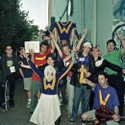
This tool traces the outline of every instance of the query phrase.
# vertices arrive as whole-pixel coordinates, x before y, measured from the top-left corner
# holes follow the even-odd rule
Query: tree
[[[24,41],[28,41],[36,38],[39,31],[38,28],[38,26],[33,25],[31,20],[30,22],[27,17],[28,17],[28,12],[20,10],[21,2],[20,0],[1,0],[0,9],[0,41],[2,45],[7,43],[12,44],[16,46],[19,45],[23,45]]]

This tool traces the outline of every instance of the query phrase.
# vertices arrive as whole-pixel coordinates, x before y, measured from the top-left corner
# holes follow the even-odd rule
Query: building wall
[[[107,40],[111,38],[112,31],[113,19],[113,9],[112,0],[73,0],[74,4],[74,12],[72,17],[69,17],[69,20],[76,22],[78,30],[78,31],[82,32],[84,30],[82,29],[86,27],[89,29],[89,33],[87,37],[88,40],[91,40],[94,45],[98,44],[104,52],[106,51],[105,47],[104,47]],[[56,21],[58,21],[60,16],[61,16],[66,6],[67,0],[53,0],[52,15],[56,17]],[[66,16],[64,16],[63,21],[67,20],[66,19]]]
[[[52,11],[49,11],[49,17],[51,17],[51,16],[55,17],[56,21],[60,21],[59,20],[66,6],[67,2],[67,0],[49,0],[49,8],[48,9]],[[62,21],[66,21],[66,16],[64,16],[62,20]],[[49,18],[49,19],[50,19],[51,18]],[[50,23],[50,20],[49,21]]]
[[[113,18],[113,9],[112,0],[97,0],[97,11],[96,9],[97,13],[97,17],[96,15],[97,19],[97,27],[96,25],[97,29],[97,42],[101,47],[104,51],[104,52],[107,50],[103,49],[107,47],[103,47],[107,44],[106,43],[107,40],[112,38],[112,34]]]

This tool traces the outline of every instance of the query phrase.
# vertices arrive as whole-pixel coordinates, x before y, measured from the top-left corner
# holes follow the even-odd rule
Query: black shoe
[[[6,112],[5,108],[1,107],[0,108],[0,112]]]
[[[9,103],[9,107],[11,108],[15,108],[15,105],[14,100],[10,100]]]

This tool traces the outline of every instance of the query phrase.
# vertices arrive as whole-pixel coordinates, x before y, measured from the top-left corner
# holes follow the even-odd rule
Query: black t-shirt
[[[21,67],[22,70],[25,78],[28,78],[32,76],[32,69],[23,68]],[[19,64],[22,63],[25,65],[28,65],[28,63],[25,57],[19,57],[18,60]]]
[[[0,62],[1,64],[1,69],[3,77],[3,79],[5,79],[9,77],[10,76],[14,75],[18,75],[19,71],[18,73],[19,69],[19,65],[18,64],[17,57],[15,56],[11,56],[9,57],[4,55],[3,57],[2,55],[2,58]]]

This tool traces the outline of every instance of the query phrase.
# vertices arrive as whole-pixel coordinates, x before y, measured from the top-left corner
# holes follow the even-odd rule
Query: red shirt
[[[34,55],[34,64],[37,66],[41,66],[45,64],[46,64],[46,59],[47,55],[49,55],[52,51],[53,50],[49,49],[43,54],[38,53]],[[34,72],[32,74],[32,80],[35,80],[40,81],[41,80],[39,76]]]

